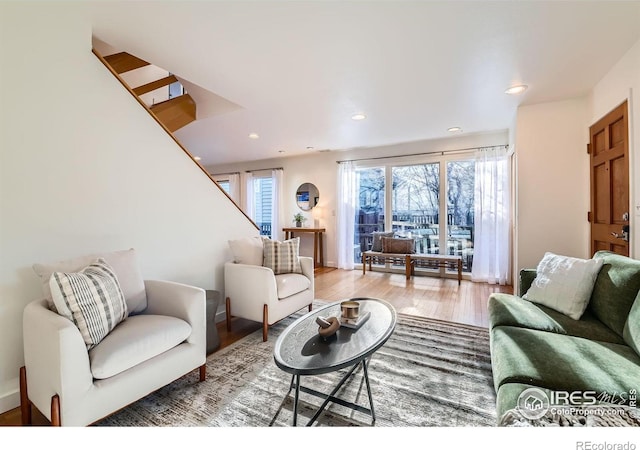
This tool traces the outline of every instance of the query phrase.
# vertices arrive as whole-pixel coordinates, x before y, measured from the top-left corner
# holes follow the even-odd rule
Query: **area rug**
[[[375,423],[367,414],[331,404],[313,425],[345,427],[350,426],[400,427],[455,426],[493,426],[497,425],[489,346],[488,329],[421,318],[399,314],[396,329],[386,344],[370,358],[369,373],[376,417]],[[302,313],[298,313],[272,326],[267,343],[263,342],[260,330],[209,356],[207,362],[207,379],[199,384],[196,370],[96,424],[100,426],[203,427],[249,427],[290,426],[292,422],[293,390],[287,395],[292,377],[275,366],[273,358],[273,347],[278,335]],[[368,397],[361,371],[357,370],[336,395],[342,398],[369,408]],[[328,393],[346,371],[302,378],[302,385]],[[315,412],[323,399],[300,392],[298,425],[304,425]]]

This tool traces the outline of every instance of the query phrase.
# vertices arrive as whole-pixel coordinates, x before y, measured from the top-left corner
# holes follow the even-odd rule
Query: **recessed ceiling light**
[[[193,159],[196,161],[200,161],[201,159],[202,158],[198,156],[194,156]]]
[[[524,92],[528,87],[529,86],[523,85],[517,85],[509,88],[505,90],[505,93],[511,95],[516,95]]]
[[[278,150],[278,153],[282,153],[281,154],[286,152],[283,150]]]
[[[249,138],[254,139],[258,139],[259,137],[260,136],[256,133],[250,133],[248,136]]]
[[[361,113],[353,114],[351,118],[354,120],[364,120],[366,117],[366,115]]]
[[[451,127],[447,129],[447,131],[452,133],[457,132],[462,132],[462,128],[460,127]]]
[[[315,148],[311,146],[307,146],[306,149],[308,150],[312,150]]]

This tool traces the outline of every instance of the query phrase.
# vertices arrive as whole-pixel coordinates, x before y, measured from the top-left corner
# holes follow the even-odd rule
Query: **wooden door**
[[[590,142],[589,146],[591,173],[591,211],[589,215],[591,226],[591,253],[601,250],[608,250],[625,256],[629,256],[629,183],[628,116],[627,103],[626,101],[590,127]]]

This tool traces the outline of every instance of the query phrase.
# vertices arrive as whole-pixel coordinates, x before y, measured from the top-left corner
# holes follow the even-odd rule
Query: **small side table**
[[[209,354],[214,352],[220,345],[220,339],[218,333],[215,319],[217,310],[220,303],[221,295],[219,291],[215,290],[206,290],[206,353]]]
[[[323,246],[323,233],[325,232],[325,228],[316,228],[294,227],[291,228],[283,228],[283,232],[285,233],[285,239],[289,239],[294,237],[294,233],[313,233],[314,237],[314,268],[324,267]]]

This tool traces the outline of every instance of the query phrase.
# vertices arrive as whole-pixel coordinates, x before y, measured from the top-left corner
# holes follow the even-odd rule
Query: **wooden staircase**
[[[196,103],[190,95],[186,92],[181,95],[148,106],[150,110],[163,125],[171,132],[173,132],[196,120]],[[121,52],[110,55],[104,57],[104,59],[114,72],[119,75],[123,73],[150,65],[150,63],[125,52]],[[128,86],[136,96],[142,101],[140,96],[166,86],[168,89],[168,86],[179,81],[173,74],[165,77],[145,84],[137,87]]]
[[[200,169],[211,181],[247,219],[259,232],[260,227],[248,216],[222,187],[215,181],[211,175],[178,140],[173,132],[196,119],[196,104],[190,95],[183,91],[183,94],[156,104],[148,105],[140,96],[180,81],[173,74],[133,88],[120,75],[131,70],[151,65],[149,63],[125,52],[115,53],[105,57],[94,47],[92,52],[130,93],[137,101],[154,119],[165,131],[175,143]]]

